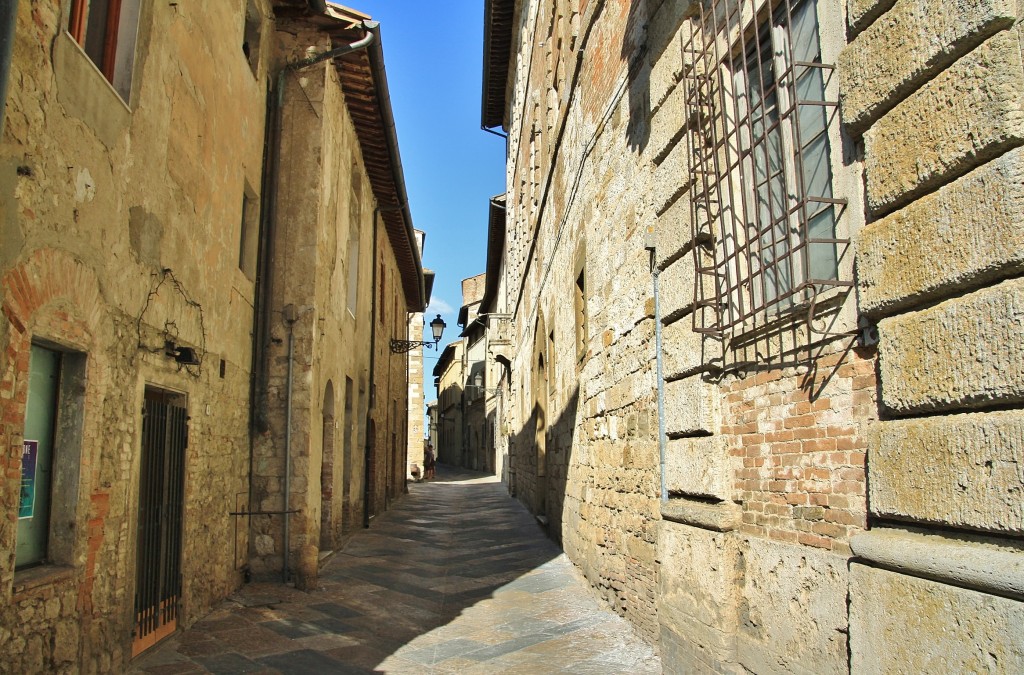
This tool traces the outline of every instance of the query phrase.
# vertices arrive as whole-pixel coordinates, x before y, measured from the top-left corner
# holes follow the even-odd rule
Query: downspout
[[[373,239],[371,259],[372,280],[370,289],[371,301],[369,355],[369,394],[367,402],[366,425],[367,431],[364,452],[364,494],[363,501],[364,505],[363,522],[364,528],[369,528],[371,518],[370,513],[371,481],[370,461],[376,439],[376,428],[372,440],[369,431],[372,420],[371,412],[375,403],[375,384],[374,380],[375,370],[376,327],[377,317],[377,272],[378,218],[381,210],[379,205],[374,209],[373,218]]]
[[[652,276],[653,280],[656,358],[657,403],[659,459],[660,469],[660,498],[663,503],[668,500],[666,478],[666,448],[665,409],[664,402],[665,396],[663,372],[663,350],[659,287],[660,271],[656,265],[655,250],[652,245],[649,249],[651,253]]]
[[[286,393],[285,452],[285,461],[283,495],[284,508],[283,535],[284,541],[282,583],[287,583],[289,579],[290,545],[290,469],[292,417],[293,386],[294,342],[294,325],[297,319],[297,313],[294,305],[290,304],[282,309],[283,318],[288,327]]]
[[[254,432],[265,433],[270,429],[266,397],[269,374],[269,354],[267,348],[271,341],[270,309],[274,296],[274,276],[276,253],[277,191],[279,180],[281,151],[280,142],[283,120],[283,106],[285,78],[288,73],[365,48],[374,42],[378,22],[366,21],[362,23],[366,34],[356,42],[312,56],[284,66],[274,79],[275,87],[268,98],[267,127],[261,199],[260,243],[254,313],[253,384],[250,391],[250,416],[251,422],[249,472],[249,512],[253,514]],[[294,323],[294,317],[289,323],[289,395],[286,412],[286,462],[284,492],[284,553],[283,576],[287,582],[290,545],[288,526],[289,496],[291,412],[292,327]],[[309,0],[312,8],[315,0]]]
[[[2,135],[4,126],[6,102],[9,78],[15,34],[15,28],[17,20],[17,14],[18,0],[7,0],[0,4],[0,135]]]

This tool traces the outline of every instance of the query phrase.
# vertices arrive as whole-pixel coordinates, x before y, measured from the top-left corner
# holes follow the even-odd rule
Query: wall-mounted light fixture
[[[467,389],[471,388],[478,390],[482,393],[491,395],[496,394],[500,394],[501,387],[489,388],[484,387],[483,374],[479,372],[474,375],[471,384],[467,384]]]
[[[173,358],[179,365],[200,365],[200,360],[196,352],[193,348],[176,345],[173,341],[165,340],[164,354]]]
[[[446,324],[438,314],[435,319],[430,322],[430,325],[433,337],[433,341],[413,341],[392,339],[390,342],[390,349],[392,353],[406,353],[420,346],[437,348],[439,342]]]

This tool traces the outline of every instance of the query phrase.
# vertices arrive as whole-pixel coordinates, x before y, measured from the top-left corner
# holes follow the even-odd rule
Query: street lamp
[[[430,322],[430,325],[433,337],[433,341],[418,341],[400,340],[392,339],[390,342],[390,349],[393,354],[406,353],[420,346],[437,348],[446,324],[438,313],[435,319]]]

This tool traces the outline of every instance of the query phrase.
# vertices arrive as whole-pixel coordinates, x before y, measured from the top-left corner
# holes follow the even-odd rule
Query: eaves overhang
[[[503,126],[506,107],[506,92],[511,56],[511,48],[516,0],[485,0],[484,17],[482,87],[481,126],[488,129]]]
[[[506,227],[506,196],[502,194],[491,198],[489,205],[488,236],[485,275],[485,289],[481,301],[479,314],[487,314],[494,311],[494,302],[497,296],[497,290],[501,263],[504,251]]]
[[[432,371],[432,376],[439,379],[453,360],[456,347],[461,341],[456,341],[446,345],[439,357]]]

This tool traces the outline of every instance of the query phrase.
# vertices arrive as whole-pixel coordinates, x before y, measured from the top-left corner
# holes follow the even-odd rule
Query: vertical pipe
[[[7,0],[0,4],[0,135],[2,135],[4,124],[7,93],[14,41],[15,27],[17,19],[18,0]]]
[[[288,325],[286,400],[285,444],[285,461],[283,495],[284,499],[283,530],[283,582],[287,584],[289,577],[290,539],[289,535],[290,515],[290,472],[292,416],[293,374],[294,350],[294,327],[295,317],[294,306],[290,305],[284,309],[285,320]]]
[[[374,433],[372,439],[370,433],[372,421],[371,413],[375,402],[375,360],[376,338],[377,304],[377,272],[378,218],[382,208],[378,205],[374,210],[372,222],[373,231],[371,256],[370,323],[368,395],[366,419],[366,439],[364,450],[364,505],[363,524],[364,528],[369,528],[371,517],[370,513],[372,492],[371,487],[371,481],[373,477],[370,470],[370,462],[373,451],[371,444],[376,444],[376,430],[374,425]]]
[[[652,251],[652,257],[656,350],[657,411],[658,415],[658,434],[660,473],[660,497],[663,502],[668,500],[665,472],[666,466],[666,438],[665,425],[663,363],[663,351],[659,288],[659,281],[660,271],[657,267],[654,252]]]

